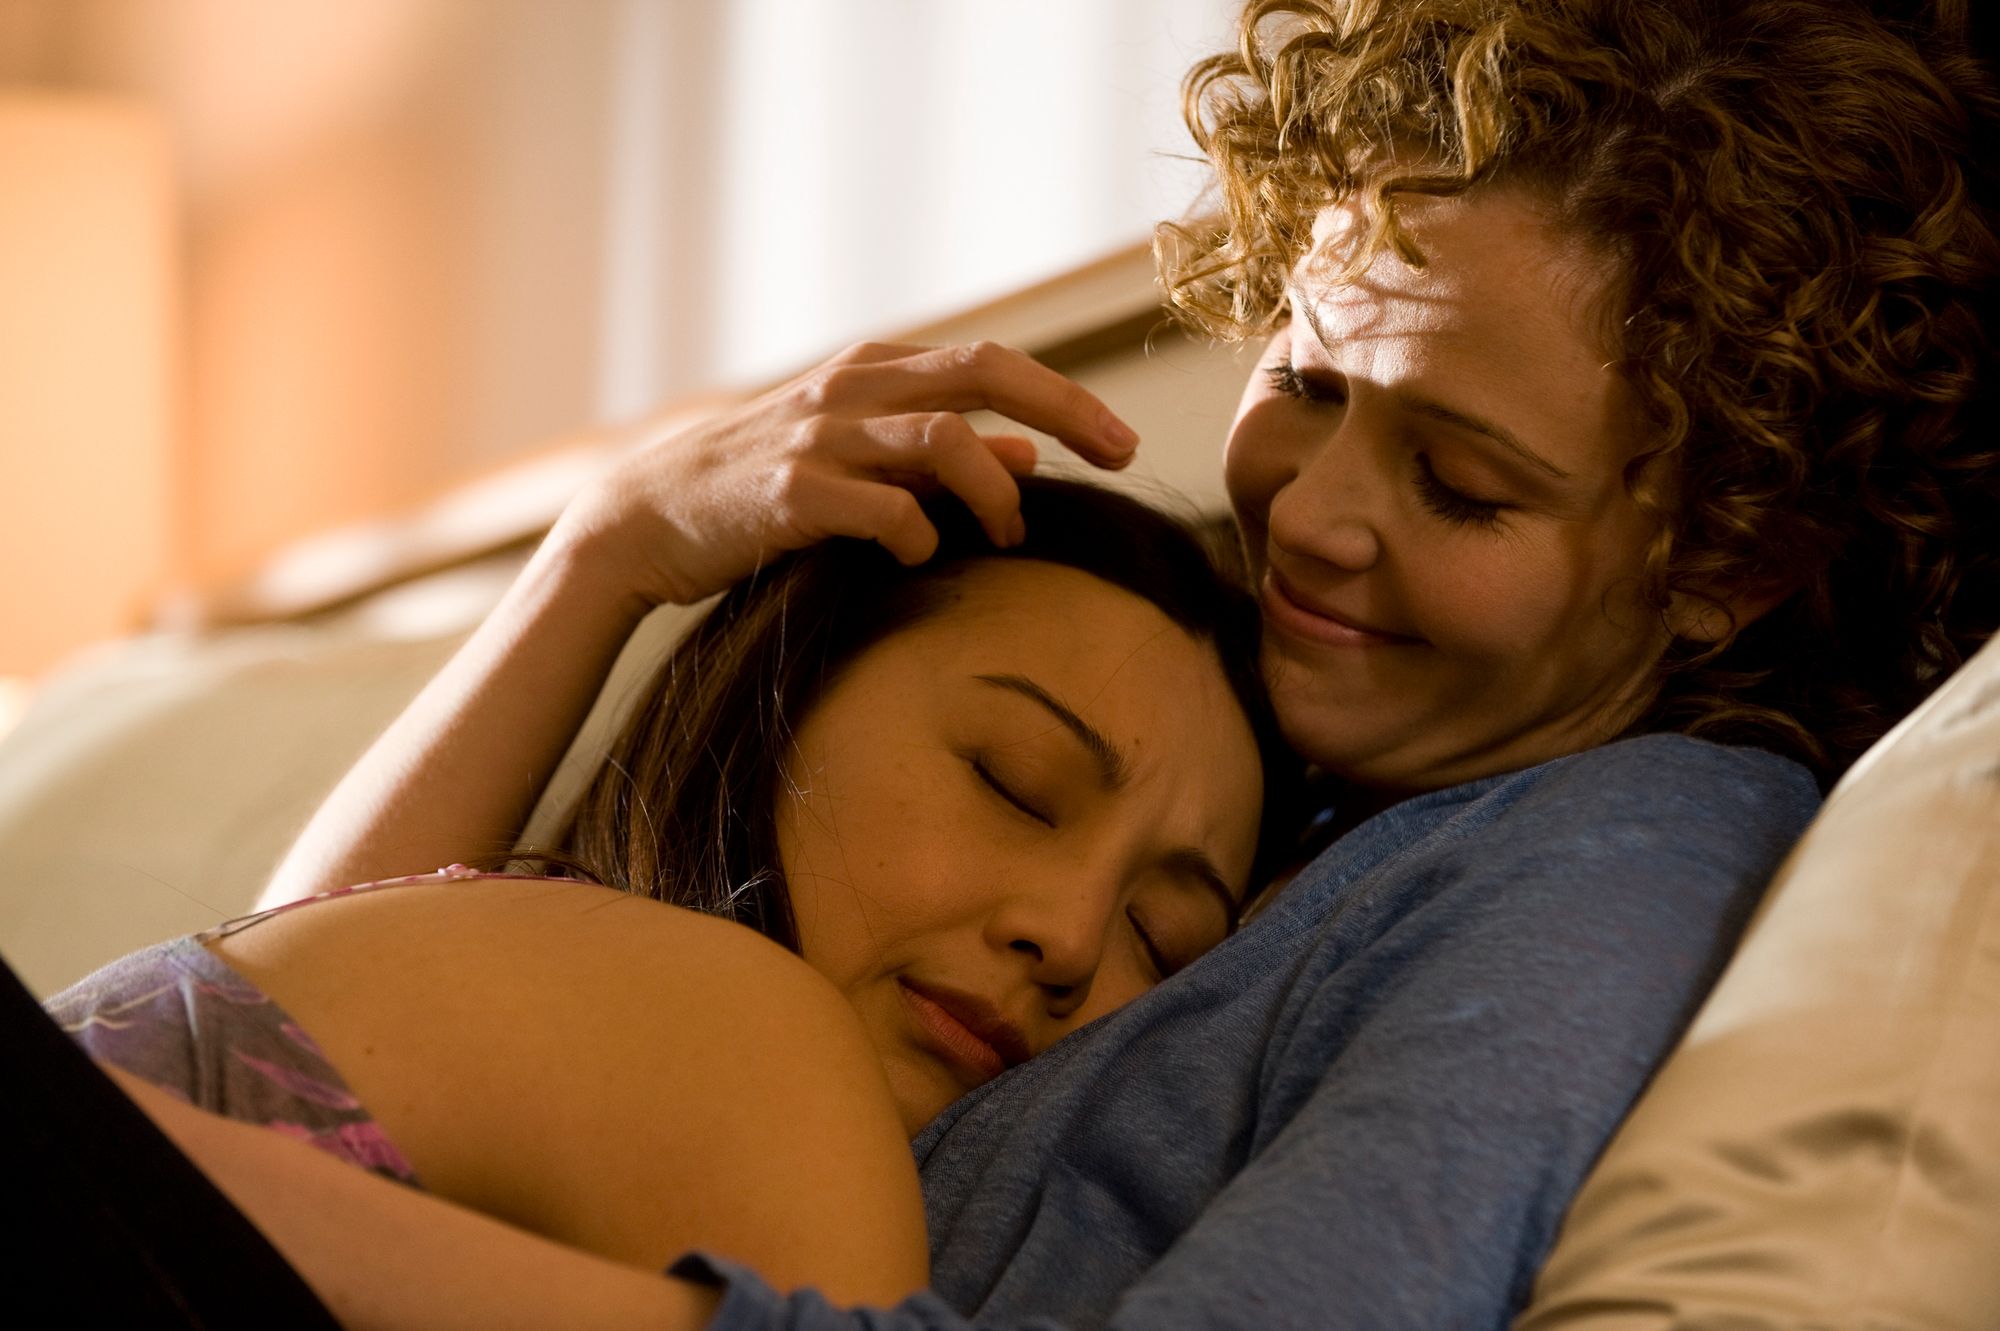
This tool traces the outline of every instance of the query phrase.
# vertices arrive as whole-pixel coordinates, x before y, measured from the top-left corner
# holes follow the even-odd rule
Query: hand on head
[[[1035,467],[1036,446],[1023,435],[977,433],[959,413],[987,409],[1050,435],[1092,464],[1113,469],[1130,461],[1137,436],[1090,393],[1017,351],[981,343],[940,349],[862,343],[718,418],[659,439],[646,439],[564,513],[553,539],[590,548],[592,562],[645,604],[690,603],[725,588],[782,553],[837,535],[877,541],[904,563],[921,562],[934,550],[937,536],[916,496],[941,489],[959,496],[997,545],[1019,541],[1019,499],[1013,479]]]

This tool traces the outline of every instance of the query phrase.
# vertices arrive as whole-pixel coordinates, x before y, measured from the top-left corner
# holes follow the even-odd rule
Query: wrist
[[[592,523],[571,520],[566,512],[539,546],[523,575],[550,585],[550,594],[572,608],[582,605],[597,607],[632,628],[658,605],[671,601],[684,604],[678,587],[647,586],[631,576],[632,562],[621,534]]]
[[[628,603],[640,616],[662,604],[693,605],[717,588],[700,585],[699,576],[687,566],[686,542],[671,521],[625,497],[615,477],[608,478],[581,495],[565,509],[545,540],[542,553],[582,590]]]

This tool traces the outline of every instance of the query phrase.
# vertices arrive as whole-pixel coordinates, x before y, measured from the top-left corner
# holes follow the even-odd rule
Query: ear
[[[1755,622],[1789,597],[1794,588],[1790,583],[1754,582],[1728,590],[1690,589],[1671,593],[1666,613],[1667,626],[1677,639],[1706,645],[1715,644]]]

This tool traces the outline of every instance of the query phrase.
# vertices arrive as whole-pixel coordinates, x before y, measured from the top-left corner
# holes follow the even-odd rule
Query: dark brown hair
[[[1334,201],[1356,200],[1373,223],[1361,265],[1385,246],[1422,263],[1395,223],[1400,195],[1460,195],[1492,183],[1526,188],[1543,201],[1550,221],[1617,260],[1624,281],[1613,293],[1621,363],[1655,426],[1625,477],[1634,497],[1661,521],[1646,567],[1651,602],[1761,588],[1785,594],[1777,609],[1712,646],[1678,642],[1663,661],[1660,695],[1642,725],[1775,748],[1835,776],[1984,640],[2000,620],[2000,463],[1993,340],[1985,324],[2000,269],[1991,150],[2000,109],[1991,74],[1969,47],[1967,0],[1866,5],[1854,0],[1254,0],[1240,19],[1240,48],[1197,65],[1185,86],[1188,122],[1217,171],[1219,215],[1211,222],[1163,228],[1160,251],[1173,304],[1212,334],[1240,338],[1275,325],[1317,212]]]
[[[1034,559],[1075,568],[1143,598],[1214,652],[1258,742],[1264,763],[1266,811],[1253,887],[1269,877],[1269,858],[1284,851],[1299,766],[1280,740],[1258,669],[1259,624],[1253,599],[1218,570],[1189,529],[1135,499],[1074,482],[1032,477],[1020,481],[1026,540],[1004,551],[993,548],[962,504],[944,497],[925,506],[942,539],[930,562],[906,569],[874,543],[838,539],[789,556],[734,587],[667,656],[644,703],[587,789],[563,849],[544,861],[610,886],[742,922],[795,950],[798,939],[776,852],[775,809],[793,731],[834,679],[867,648],[948,605],[968,564],[989,559]]]

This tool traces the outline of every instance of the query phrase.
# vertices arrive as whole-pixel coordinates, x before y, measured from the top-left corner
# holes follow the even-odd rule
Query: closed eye
[[[1022,814],[1048,827],[1056,827],[1053,817],[1017,792],[991,770],[983,758],[975,757],[969,760],[971,768],[980,781],[996,796]]]
[[[1162,981],[1182,967],[1168,960],[1163,951],[1136,911],[1128,910],[1127,917],[1158,979]]]
[[[1469,496],[1447,484],[1438,477],[1427,455],[1418,453],[1415,460],[1419,498],[1428,511],[1452,524],[1486,527],[1494,527],[1506,505]]]
[[[1492,528],[1508,505],[1479,499],[1454,488],[1438,477],[1427,455],[1419,452],[1415,458],[1417,493],[1426,510],[1454,525]],[[1307,377],[1287,360],[1265,366],[1264,373],[1271,388],[1280,395],[1303,401],[1339,405],[1345,401],[1344,394],[1331,384]]]

